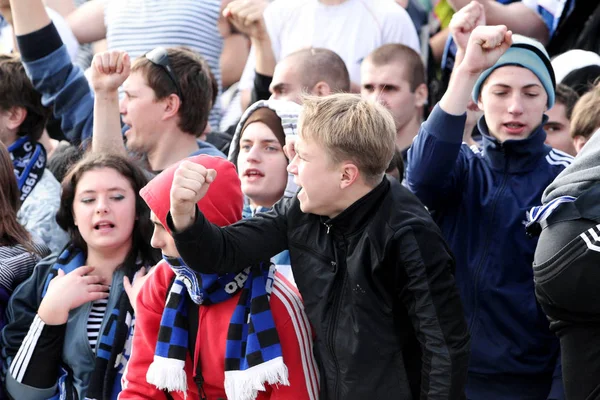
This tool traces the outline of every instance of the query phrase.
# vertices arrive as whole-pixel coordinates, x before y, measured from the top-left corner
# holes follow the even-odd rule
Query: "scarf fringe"
[[[281,356],[273,359],[245,370],[225,371],[225,380],[224,385],[227,398],[233,400],[252,400],[256,398],[259,391],[266,391],[265,384],[271,385],[278,384],[289,386],[288,370]]]
[[[147,382],[154,385],[159,389],[170,391],[168,392],[181,391],[186,397],[188,388],[187,383],[187,376],[184,369],[185,365],[185,362],[180,360],[161,357],[154,355],[154,361],[150,365],[147,372],[146,377]]]

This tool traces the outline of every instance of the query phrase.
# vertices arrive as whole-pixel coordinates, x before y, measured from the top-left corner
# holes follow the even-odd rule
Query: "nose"
[[[287,169],[287,171],[293,175],[297,175],[298,174],[298,170],[297,163],[298,156],[296,155],[291,161],[288,165],[286,169]]]
[[[109,208],[107,200],[103,198],[98,198],[98,199],[96,203],[96,210],[95,210],[97,214],[106,214],[109,212]]]
[[[125,96],[119,103],[119,110],[120,114],[125,115],[127,114],[127,96]]]
[[[251,162],[257,163],[261,161],[260,150],[258,145],[252,145],[250,149],[247,154],[246,159],[248,161],[253,161]]]
[[[159,249],[163,249],[165,246],[165,241],[163,237],[159,231],[158,233],[156,229],[155,229],[151,238],[151,242],[150,243],[153,248]]]
[[[522,99],[520,94],[516,94],[511,97],[511,98],[508,110],[509,113],[513,115],[519,115],[523,114],[523,108]]]

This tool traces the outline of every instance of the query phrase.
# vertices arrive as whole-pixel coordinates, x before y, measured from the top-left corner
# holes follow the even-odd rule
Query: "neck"
[[[88,247],[88,255],[86,261],[86,265],[95,267],[95,268],[91,275],[96,275],[102,277],[102,283],[106,285],[111,285],[113,272],[122,265],[131,249],[131,240],[127,243],[119,248],[103,249],[101,250]]]
[[[418,133],[420,126],[422,122],[422,118],[417,115],[415,115],[408,123],[401,127],[397,130],[396,139],[396,146],[401,152],[411,146],[414,138]]]
[[[255,209],[259,207],[270,208],[268,209],[272,208],[275,203],[276,202],[272,202],[260,199],[258,200],[249,199],[250,207],[251,205],[252,209]]]
[[[336,217],[359,200],[365,196],[373,190],[377,185],[374,186],[368,185],[365,183],[360,183],[349,188],[347,194],[338,202],[334,211],[327,216],[331,219]]]
[[[154,149],[148,152],[148,160],[150,167],[153,171],[160,171],[165,169],[171,165],[189,156],[199,148],[196,139],[193,135],[179,131],[175,131],[171,132],[166,132],[161,138]]]

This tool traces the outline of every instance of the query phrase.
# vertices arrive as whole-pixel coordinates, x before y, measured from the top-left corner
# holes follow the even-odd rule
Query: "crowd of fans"
[[[0,399],[311,399],[600,400],[600,231],[600,93],[600,5],[591,0],[0,0]]]

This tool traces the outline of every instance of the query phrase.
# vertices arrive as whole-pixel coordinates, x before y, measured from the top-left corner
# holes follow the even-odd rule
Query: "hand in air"
[[[131,63],[129,55],[123,51],[107,51],[95,55],[92,62],[91,69],[91,83],[93,88],[96,93],[101,92],[108,92],[117,91],[130,74]]]

